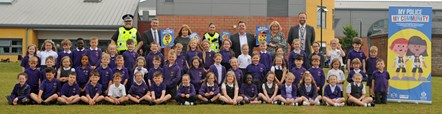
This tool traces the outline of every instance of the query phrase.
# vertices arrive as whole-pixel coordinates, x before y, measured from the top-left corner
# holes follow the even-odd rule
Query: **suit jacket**
[[[231,48],[234,52],[235,53],[235,57],[237,57],[242,54],[240,41],[239,37],[239,33],[238,33],[231,35],[230,38],[232,42],[232,44]],[[248,46],[249,46],[249,54],[250,56],[253,52],[253,50],[256,45],[256,43],[254,35],[249,33],[246,33]]]
[[[150,51],[150,46],[151,42],[154,42],[154,37],[152,33],[152,29],[150,29],[146,30],[143,34],[143,39],[142,37],[143,42],[144,42],[142,47],[143,51],[143,56],[147,55]],[[160,30],[158,28],[157,30],[157,37],[159,38],[160,42],[159,46],[160,45],[161,46],[161,42],[160,33],[159,35]],[[161,52],[164,53],[164,50],[161,48]]]
[[[306,30],[306,35],[305,39],[306,38],[305,48],[304,52],[305,50],[306,55],[311,55],[312,51],[311,46],[314,42],[315,40],[315,31],[313,27],[308,25],[307,24],[305,28]],[[299,26],[300,28],[299,23],[298,25],[292,26],[289,31],[288,36],[288,42],[291,46],[294,39],[298,39],[299,37]],[[291,49],[293,50],[293,46]]]

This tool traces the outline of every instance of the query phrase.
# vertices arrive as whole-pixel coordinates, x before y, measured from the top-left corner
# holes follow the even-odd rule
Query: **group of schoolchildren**
[[[234,53],[231,49],[232,42],[228,39],[223,41],[219,52],[212,51],[208,40],[191,39],[188,44],[186,53],[183,53],[183,45],[178,43],[168,51],[167,60],[165,60],[158,43],[152,42],[149,53],[143,57],[136,53],[133,39],[127,40],[128,50],[118,54],[115,45],[109,45],[106,53],[97,47],[99,39],[93,36],[90,40],[90,48],[85,50],[83,38],[76,39],[76,48],[71,52],[71,41],[66,39],[61,42],[63,49],[57,53],[53,42],[49,40],[44,41],[41,51],[37,53],[37,46],[32,44],[27,47],[27,54],[22,61],[23,72],[17,75],[18,82],[15,86],[11,94],[7,99],[10,105],[23,104],[41,104],[45,105],[54,103],[65,105],[82,103],[91,105],[106,102],[118,105],[127,103],[157,105],[173,100],[182,105],[211,104],[216,103],[223,104],[242,105],[246,103],[255,104],[269,103],[294,106],[303,105],[321,105],[334,106],[355,105],[368,107],[375,106],[373,101],[385,104],[389,88],[389,73],[385,69],[384,61],[376,56],[378,50],[375,46],[371,46],[368,59],[360,47],[362,43],[360,38],[353,38],[353,49],[346,53],[342,50],[338,39],[333,39],[330,43],[331,50],[327,51],[326,56],[318,52],[320,44],[316,42],[312,44],[313,54],[307,55],[300,47],[300,39],[295,39],[292,45],[293,49],[286,60],[283,48],[278,48],[273,56],[266,52],[267,45],[265,41],[259,44],[259,52],[248,55],[249,48],[247,44],[241,46],[242,53],[236,58]],[[324,65],[321,59],[329,58],[331,62],[331,68],[326,75],[323,69]],[[346,79],[343,70],[343,59],[346,55],[349,74]],[[366,96],[366,86],[361,82],[366,82],[371,96],[376,99]],[[344,81],[348,82],[344,92]],[[309,58],[310,63],[304,62]]]

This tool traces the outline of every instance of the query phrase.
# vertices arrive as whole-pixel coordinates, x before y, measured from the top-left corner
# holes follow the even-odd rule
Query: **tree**
[[[352,48],[352,39],[358,36],[358,35],[357,31],[353,29],[352,25],[347,25],[342,28],[344,29],[343,34],[346,36],[342,38],[341,37],[340,43],[344,51],[347,52],[348,50]]]

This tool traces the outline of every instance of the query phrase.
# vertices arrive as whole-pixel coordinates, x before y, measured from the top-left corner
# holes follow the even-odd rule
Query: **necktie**
[[[157,44],[159,44],[158,40],[159,42],[159,40],[157,36],[157,32],[155,31],[154,31],[154,39]]]
[[[300,35],[301,45],[301,49],[304,50],[305,50],[305,45],[304,47],[305,39],[305,29],[302,25],[301,28]]]

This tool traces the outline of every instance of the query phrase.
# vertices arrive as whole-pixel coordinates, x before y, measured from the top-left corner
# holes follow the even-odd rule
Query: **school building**
[[[232,34],[237,33],[236,24],[241,20],[246,22],[247,32],[255,34],[255,26],[268,25],[273,21],[277,21],[282,25],[282,30],[285,34],[287,36],[290,27],[298,24],[297,16],[299,12],[307,12],[307,24],[312,26],[315,28],[316,36],[316,40],[320,42],[320,20],[321,22],[320,15],[321,15],[320,8],[320,0],[158,0],[151,2],[156,4],[156,8],[155,12],[156,16],[160,21],[160,28],[172,28],[177,32],[183,24],[188,24],[193,32],[197,32],[200,36],[207,32],[209,23],[215,23],[217,27],[217,31],[220,32],[226,31]],[[333,14],[335,8],[334,0],[323,0],[323,33],[322,38],[325,43],[329,42],[335,35],[335,33],[332,26]],[[139,29],[143,29],[146,27],[139,27]],[[148,11],[149,14],[154,11]],[[142,19],[146,20],[148,19],[144,18]]]
[[[347,25],[351,24],[355,30],[359,32],[362,38],[367,38],[365,48],[366,48],[372,45],[379,47],[379,56],[386,61],[387,55],[387,50],[388,28],[388,10],[389,6],[431,6],[433,10],[432,31],[432,75],[442,75],[442,64],[436,61],[442,61],[442,5],[441,1],[428,0],[424,1],[415,1],[393,0],[389,1],[383,0],[336,0],[335,5],[335,9],[333,23],[333,28],[334,28],[336,37],[343,37],[343,27]],[[365,53],[368,55],[368,52]]]
[[[104,49],[110,42],[111,37],[123,23],[121,16],[125,14],[132,14],[136,17],[133,24],[137,27],[138,17],[138,6],[139,0],[1,0],[0,5],[0,59],[9,59],[12,61],[17,61],[18,56],[22,54],[26,54],[26,47],[30,44],[36,44],[40,48],[43,41],[47,39],[51,39],[56,43],[60,43],[63,39],[67,38],[73,41],[72,49],[74,49],[76,39],[81,37],[86,39],[85,47],[89,47],[88,39],[92,36],[97,36],[100,40],[100,48]]]

